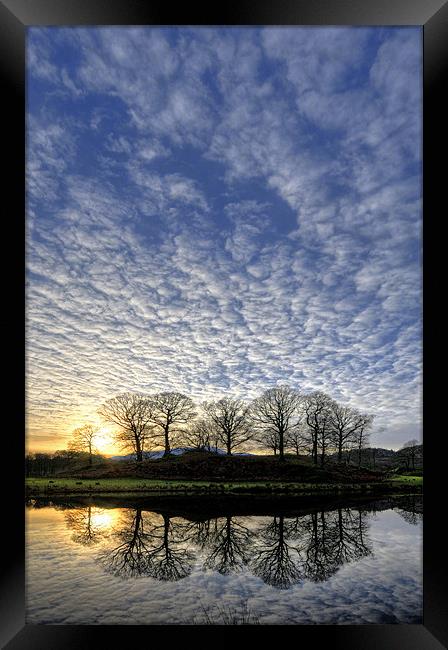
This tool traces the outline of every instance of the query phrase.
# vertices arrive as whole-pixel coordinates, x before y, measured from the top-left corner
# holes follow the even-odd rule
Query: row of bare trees
[[[187,396],[179,392],[163,392],[151,395],[140,393],[124,393],[106,401],[97,411],[103,420],[115,426],[115,438],[122,448],[134,453],[137,461],[142,461],[145,452],[163,447],[165,456],[169,456],[173,444],[208,450],[224,446],[228,455],[243,447],[269,449],[283,461],[287,451],[311,456],[315,465],[319,462],[323,465],[329,454],[337,453],[338,460],[342,462],[343,452],[352,449],[361,450],[366,444],[373,417],[348,406],[341,405],[325,393],[318,391],[305,395],[286,385],[265,390],[260,396],[250,401],[227,397],[213,401],[207,401],[198,406]],[[88,424],[74,431],[74,446],[89,452],[90,457],[94,450],[95,428]]]
[[[61,472],[74,470],[83,468],[87,463],[91,464],[95,463],[104,462],[107,458],[93,451],[90,455],[87,451],[82,450],[78,451],[70,448],[70,449],[57,450],[51,453],[43,452],[27,453],[25,457],[25,475],[28,477],[48,477],[55,476]]]
[[[181,433],[197,416],[197,410],[191,398],[179,392],[162,392],[157,394],[148,396],[140,393],[125,393],[117,396],[105,402],[98,410],[101,417],[106,421],[118,427],[115,434],[117,440],[121,445],[123,449],[130,449],[135,453],[137,461],[141,461],[143,457],[143,451],[154,446],[164,446],[164,455],[170,455],[172,439],[178,438]]]

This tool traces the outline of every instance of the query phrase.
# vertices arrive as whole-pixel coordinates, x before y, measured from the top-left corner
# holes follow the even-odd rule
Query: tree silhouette
[[[358,466],[361,467],[362,450],[367,446],[371,428],[375,417],[373,414],[362,414],[360,422],[360,426],[354,431],[353,436],[353,445],[357,448],[358,452]],[[373,467],[375,467],[375,459],[376,449],[373,449]]]
[[[215,451],[218,446],[217,436],[214,430],[214,426],[212,422],[206,418],[200,418],[194,420],[183,430],[178,438],[180,443],[183,445],[192,447],[195,449],[203,451]]]
[[[147,440],[152,431],[151,424],[151,416],[152,414],[150,402],[146,396],[140,393],[123,393],[105,402],[98,410],[103,419],[120,427],[115,434],[116,440],[121,443],[123,449],[131,449],[136,455],[136,461],[141,462],[143,458],[143,451]]]
[[[151,414],[150,419],[153,424],[160,432],[164,446],[164,455],[169,456],[171,448],[171,436],[176,433],[183,432],[186,426],[196,415],[195,405],[191,399],[182,393],[176,392],[162,392],[155,395],[151,396]]]
[[[284,461],[284,450],[287,443],[287,436],[294,428],[298,426],[298,409],[301,399],[298,392],[285,385],[266,390],[261,396],[253,400],[250,413],[253,427],[261,436],[266,435],[268,444],[272,445],[273,441],[279,452],[279,460]]]
[[[373,417],[362,414],[356,409],[334,402],[330,411],[330,423],[334,440],[338,455],[338,462],[342,462],[343,449],[347,445],[359,444],[360,440],[362,445],[364,433],[372,421]]]
[[[328,395],[320,391],[315,391],[304,398],[303,405],[306,423],[311,436],[312,458],[315,465],[318,461],[318,453],[320,448],[321,465],[325,464],[325,457],[332,440],[333,430],[331,423],[331,414],[336,406],[335,401]]]
[[[231,398],[224,398],[214,402],[205,402],[203,405],[204,410],[213,424],[218,440],[226,446],[227,455],[230,455],[234,449],[239,447],[254,437],[254,433],[248,418],[249,408],[242,400]]]
[[[413,471],[415,468],[415,461],[417,449],[419,444],[418,440],[414,439],[404,443],[399,451],[399,455],[402,460],[406,463],[406,468],[409,469],[410,464]]]
[[[92,465],[93,453],[97,451],[95,444],[95,440],[99,432],[99,428],[94,426],[91,424],[85,424],[87,425],[74,429],[72,433],[72,439],[68,445],[69,450],[87,452],[89,456],[89,465]]]

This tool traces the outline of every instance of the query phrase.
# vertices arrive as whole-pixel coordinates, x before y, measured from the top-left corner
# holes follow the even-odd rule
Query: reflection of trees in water
[[[412,525],[416,525],[423,521],[423,514],[415,511],[399,510],[397,510],[398,514],[408,523]]]
[[[64,515],[67,527],[73,531],[72,540],[77,543],[87,546],[95,545],[101,541],[106,536],[107,532],[102,525],[95,522],[95,517],[97,513],[98,509],[92,508],[92,505],[84,508],[78,508],[64,511]]]
[[[246,567],[267,584],[279,589],[287,589],[304,579],[319,582],[327,581],[343,564],[354,562],[372,553],[368,533],[368,512],[343,507],[332,511],[317,511],[293,518],[277,515],[262,523],[257,520],[249,527],[247,518],[228,516],[192,522],[168,515],[145,511],[140,508],[124,510],[109,535],[110,544],[99,552],[98,560],[108,572],[121,577],[148,576],[165,581],[178,581],[191,573],[194,558],[204,554],[203,567],[227,576]],[[95,508],[89,507],[65,512],[66,524],[74,531],[73,540],[85,545],[93,545],[105,537],[104,526],[95,526]],[[413,516],[417,513],[415,504],[400,504],[402,516]]]
[[[278,588],[285,589],[305,578],[315,582],[321,582],[329,579],[342,564],[355,561],[372,553],[367,536],[367,520],[365,514],[358,511],[347,509],[339,509],[334,511],[324,512],[315,512],[305,516],[285,520],[283,516],[277,517],[261,531],[251,564],[252,571],[267,583]]]
[[[303,543],[304,569],[304,575],[310,580],[314,582],[322,582],[326,580],[335,573],[338,567],[335,560],[334,553],[335,542],[334,535],[334,528],[329,524],[328,515],[334,513],[316,512],[303,518],[301,536]]]
[[[248,562],[248,548],[252,540],[252,534],[250,530],[242,524],[240,520],[227,515],[227,517],[214,520],[214,525],[206,544],[209,552],[204,562],[204,568],[216,570],[221,574],[226,575],[241,570]]]
[[[328,580],[344,564],[356,561],[372,553],[370,541],[367,536],[368,526],[366,513],[356,510],[340,508],[336,510],[327,512],[313,513],[304,519],[304,530],[306,542],[304,569],[305,577],[314,582],[322,582]]]
[[[288,589],[291,585],[300,581],[303,576],[300,566],[300,558],[296,547],[287,542],[288,527],[285,523],[285,517],[276,515],[271,522],[261,528],[257,536],[257,542],[253,551],[253,557],[250,563],[250,567],[254,575],[258,576],[266,583],[280,589]]]
[[[120,542],[117,546],[103,550],[99,556],[100,563],[110,572],[117,576],[124,577],[147,575],[159,580],[170,581],[177,581],[187,576],[191,572],[193,556],[193,551],[182,544],[185,524],[176,522],[167,515],[160,516],[137,509],[130,514],[126,512],[119,529],[113,534]]]
[[[210,519],[203,521],[196,521],[187,523],[184,532],[184,539],[200,550],[204,549],[207,545],[209,540],[216,530],[217,526],[217,519]]]
[[[336,561],[338,565],[353,562],[372,554],[370,542],[367,538],[368,527],[367,520],[365,513],[346,508],[347,509],[338,509],[335,524],[336,528],[335,543],[335,551]]]
[[[150,570],[148,574],[157,579],[162,580],[176,581],[185,577],[191,573],[194,556],[193,550],[182,543],[185,530],[185,524],[174,520],[166,515],[162,515],[163,522],[158,526],[153,527],[150,534],[153,545],[150,554]]]
[[[400,506],[396,510],[401,517],[410,524],[415,525],[423,521],[423,499],[421,495],[405,495],[407,496],[400,499]]]
[[[146,549],[146,537],[141,510],[129,510],[124,513],[121,521],[122,525],[119,529],[114,531],[113,537],[121,542],[112,549],[106,549],[101,552],[99,556],[100,563],[108,570],[115,575],[120,576],[137,576],[145,573],[147,562],[145,553]]]

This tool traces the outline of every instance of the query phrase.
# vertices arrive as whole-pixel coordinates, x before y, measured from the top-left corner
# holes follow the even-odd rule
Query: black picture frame
[[[268,25],[416,25],[423,29],[424,57],[424,123],[423,127],[424,191],[424,325],[425,377],[424,381],[425,463],[425,479],[424,566],[424,617],[422,625],[299,626],[288,626],[288,631],[300,645],[325,643],[347,649],[435,649],[448,647],[448,622],[445,585],[446,565],[444,539],[440,529],[440,510],[446,454],[441,449],[444,434],[435,414],[437,405],[443,403],[436,394],[437,381],[430,382],[440,351],[443,318],[429,316],[431,288],[442,294],[443,237],[437,237],[437,225],[443,217],[446,166],[435,155],[441,148],[448,106],[443,94],[448,64],[448,3],[443,0],[279,0],[244,0],[224,6],[180,4],[175,7],[161,1],[129,0],[0,0],[0,65],[2,69],[3,104],[6,109],[4,134],[8,143],[2,150],[7,172],[3,184],[3,196],[10,206],[3,219],[3,262],[4,315],[1,321],[4,350],[12,351],[11,362],[2,368],[7,377],[4,407],[8,414],[3,423],[3,466],[12,469],[4,488],[6,493],[3,540],[6,544],[1,563],[0,643],[9,650],[24,648],[52,649],[89,648],[103,644],[111,648],[153,643],[154,628],[149,626],[77,626],[25,625],[25,550],[23,508],[24,500],[23,462],[24,458],[25,391],[24,280],[25,202],[24,179],[25,149],[24,109],[25,87],[25,34],[27,26],[48,25]],[[162,628],[166,640],[204,644],[222,642],[236,634],[241,641],[250,639],[252,644],[263,641],[268,630],[265,626],[253,626],[246,629],[226,627],[218,635],[213,627],[201,627],[200,634],[196,626]],[[270,631],[282,638],[287,626]]]

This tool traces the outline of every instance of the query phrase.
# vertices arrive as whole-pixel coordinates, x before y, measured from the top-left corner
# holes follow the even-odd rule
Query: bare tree
[[[132,393],[124,393],[106,401],[98,410],[103,419],[118,426],[119,428],[115,435],[117,441],[121,444],[123,449],[131,449],[136,455],[136,459],[138,462],[142,461],[145,444],[151,435],[151,419],[152,415],[151,404],[148,397],[140,393]]]
[[[369,414],[361,415],[360,425],[353,434],[354,444],[358,451],[358,466],[361,466],[362,449],[366,447],[368,443],[368,438],[370,433],[370,429],[372,425],[374,419],[374,415]]]
[[[93,453],[97,451],[94,443],[98,433],[99,429],[91,424],[87,424],[75,429],[72,433],[73,438],[68,445],[69,450],[87,452],[89,455],[89,465],[92,465],[92,461]]]
[[[341,405],[336,402],[334,402],[330,412],[330,425],[333,431],[333,435],[338,455],[338,462],[342,461],[343,450],[345,446],[352,444],[357,440],[357,432],[361,429],[365,429],[365,415],[363,415],[357,410],[348,406]]]
[[[406,459],[406,464],[409,468],[409,461],[412,465],[412,470],[414,470],[415,466],[416,448],[419,444],[418,440],[414,439],[404,443],[400,451],[400,456]]]
[[[214,402],[204,402],[203,408],[214,425],[219,441],[224,444],[228,455],[231,455],[232,451],[246,442],[254,438],[254,434],[248,417],[249,411],[249,406],[242,401],[234,398],[224,398]]]
[[[217,449],[217,436],[214,425],[209,419],[204,418],[200,418],[195,420],[183,431],[180,439],[184,445],[192,447],[195,449],[209,451]]]
[[[299,393],[288,386],[284,385],[266,390],[263,394],[252,402],[251,409],[251,419],[256,430],[266,435],[266,440],[272,437],[274,432],[278,437],[278,448],[280,461],[284,461],[284,451],[286,444],[288,435],[298,424],[298,409],[301,399]]]
[[[275,429],[270,429],[266,428],[264,429],[260,429],[256,434],[255,440],[263,446],[273,451],[275,457],[277,455],[279,448],[279,432]]]
[[[164,450],[164,456],[168,456],[171,450],[170,443],[170,435],[185,431],[185,425],[189,423],[196,415],[196,411],[195,406],[192,400],[184,394],[177,392],[162,392],[150,397],[151,408],[151,414],[150,419],[163,437]]]
[[[311,448],[309,436],[301,427],[299,422],[297,426],[292,429],[287,438],[287,447],[294,450],[297,456],[304,454],[309,455],[311,451]]]
[[[311,436],[312,455],[314,464],[318,463],[318,453],[320,449],[321,464],[323,465],[325,461],[325,457],[332,440],[331,414],[335,407],[335,403],[330,396],[320,391],[316,391],[306,396],[303,402],[306,423]]]

